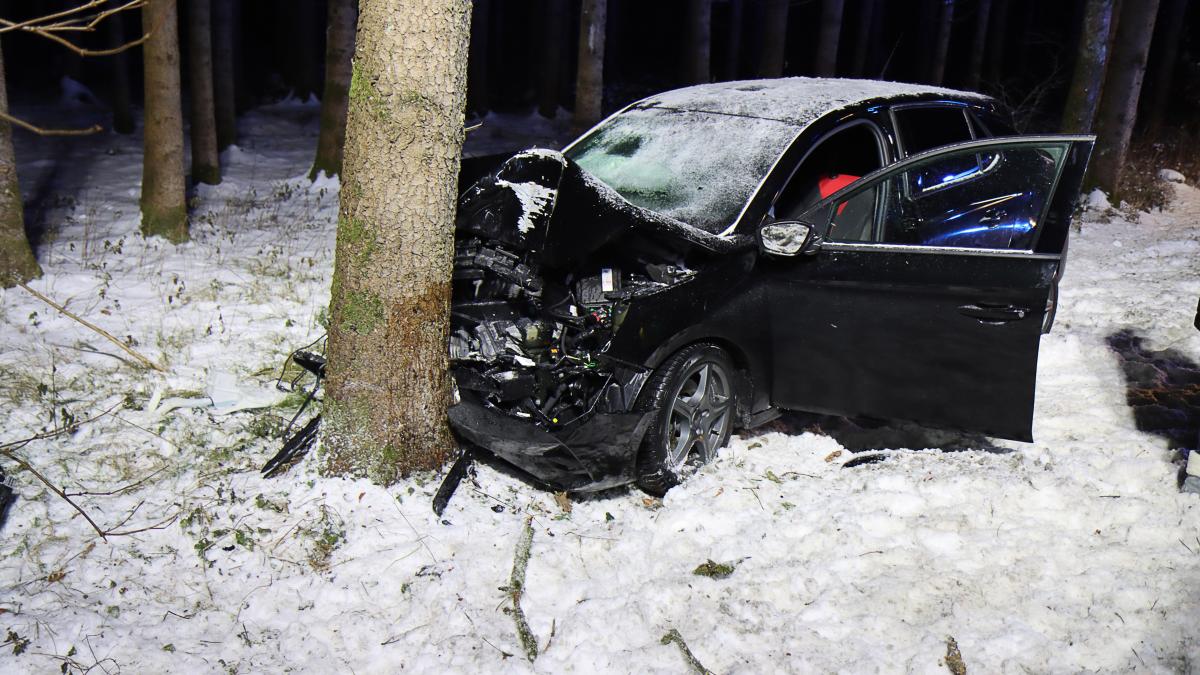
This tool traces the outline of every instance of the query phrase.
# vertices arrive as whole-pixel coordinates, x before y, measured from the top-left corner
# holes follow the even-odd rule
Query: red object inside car
[[[858,180],[861,177],[847,174],[832,174],[834,175],[822,176],[818,181],[818,188],[820,196],[823,199]],[[846,206],[846,202],[838,206],[837,214],[841,215]]]

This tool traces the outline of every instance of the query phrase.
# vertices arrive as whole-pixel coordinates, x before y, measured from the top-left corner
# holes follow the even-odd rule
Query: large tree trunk
[[[768,78],[774,78],[782,76],[784,67],[788,14],[788,0],[766,0],[759,56],[756,72],[759,77]]]
[[[595,124],[602,117],[603,93],[603,70],[605,49],[607,18],[607,0],[583,0],[581,12],[576,89],[576,99],[574,115],[574,125],[577,130],[583,130]]]
[[[237,142],[236,115],[236,93],[234,61],[236,9],[235,0],[213,0],[212,16],[213,22],[213,49],[214,101],[215,105],[218,149],[222,151]]]
[[[711,81],[711,48],[712,0],[689,0],[687,10],[687,44],[684,80],[689,84],[703,84]]]
[[[979,0],[976,9],[976,16],[974,36],[972,44],[966,84],[966,89],[976,92],[980,89],[984,59],[986,48],[991,7],[992,0]]]
[[[42,272],[36,260],[24,229],[23,205],[18,182],[11,124],[0,117],[0,287],[10,287],[41,276]],[[0,113],[8,114],[8,105],[4,69],[3,54],[0,50]]]
[[[1182,33],[1186,22],[1188,0],[1167,0],[1162,8],[1155,48],[1157,55],[1149,83],[1150,87],[1149,97],[1143,109],[1146,117],[1145,127],[1146,133],[1152,137],[1156,137],[1160,134],[1173,89],[1174,72],[1178,60]]]
[[[173,242],[188,240],[184,171],[184,152],[176,0],[148,0],[142,11],[143,31],[151,36],[143,45],[144,61],[144,150],[141,204],[141,229],[146,236],[160,235]]]
[[[539,113],[545,118],[554,118],[558,113],[562,78],[562,66],[567,18],[567,3],[563,0],[545,0],[545,34],[542,42],[539,84]]]
[[[1126,0],[1122,2],[1116,38],[1097,117],[1097,141],[1091,164],[1089,185],[1097,187],[1118,198],[1119,181],[1131,137],[1150,44],[1153,34],[1159,0]]]
[[[851,71],[855,77],[867,77],[874,45],[878,35],[873,29],[880,24],[876,20],[877,0],[862,0],[859,10],[858,22],[856,30],[853,61]]]
[[[1062,120],[1063,133],[1085,134],[1090,133],[1101,98],[1107,64],[1114,0],[1087,0],[1077,48],[1072,78]]]
[[[310,180],[315,180],[321,171],[330,176],[340,174],[342,166],[349,90],[352,72],[351,61],[353,54],[357,13],[354,0],[328,0],[328,24],[326,40],[326,58],[324,91],[321,102],[321,119],[317,153],[309,175]]]
[[[953,20],[954,6],[954,0],[939,0],[941,5],[935,37],[933,54],[927,79],[928,83],[939,86],[944,83],[947,60]]]
[[[488,77],[490,69],[490,0],[475,0],[472,4],[472,28],[470,38],[468,73],[468,108],[472,114],[481,117],[487,114],[490,108],[490,78]]]
[[[844,0],[823,0],[814,70],[815,75],[822,77],[831,77],[835,75],[837,70],[837,61],[844,5]]]
[[[445,418],[450,399],[447,346],[456,187],[463,133],[471,7],[468,0],[362,0],[353,67],[331,300],[327,397],[323,414],[325,434],[322,470],[332,474],[365,476],[386,485],[411,472],[438,468],[449,456],[454,445]]]
[[[218,184],[221,180],[217,145],[213,87],[211,28],[211,0],[188,0],[189,72],[191,99],[191,160],[192,180],[196,183]]]
[[[111,89],[113,116],[113,130],[121,134],[131,134],[136,129],[132,109],[128,58],[123,51],[109,57],[112,78]],[[107,42],[111,49],[126,44],[123,15],[119,14],[105,20]]]

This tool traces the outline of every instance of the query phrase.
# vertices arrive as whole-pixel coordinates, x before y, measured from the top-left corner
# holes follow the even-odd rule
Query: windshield
[[[564,153],[632,204],[675,218],[709,233],[721,234],[730,227],[767,172],[800,130],[794,125],[776,120],[721,114],[647,107],[628,110],[607,121]]]

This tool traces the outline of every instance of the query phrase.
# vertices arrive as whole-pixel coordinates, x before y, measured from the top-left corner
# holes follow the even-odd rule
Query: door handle
[[[982,323],[996,325],[1024,319],[1029,313],[1028,308],[1011,305],[994,305],[981,303],[963,305],[958,308],[960,314],[977,319]]]

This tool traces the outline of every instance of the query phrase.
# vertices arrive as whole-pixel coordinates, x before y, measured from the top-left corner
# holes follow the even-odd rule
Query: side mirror
[[[779,256],[790,257],[802,254],[815,254],[820,247],[820,237],[816,235],[811,225],[797,221],[780,221],[761,226],[758,231],[758,239],[761,249],[766,253]]]

